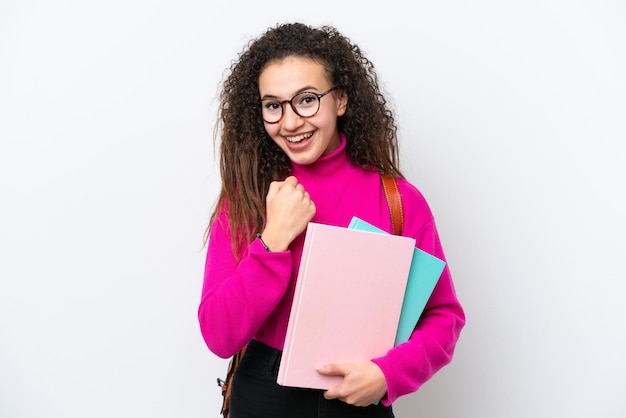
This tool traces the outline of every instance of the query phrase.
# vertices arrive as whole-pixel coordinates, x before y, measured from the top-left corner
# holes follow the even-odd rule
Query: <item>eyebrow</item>
[[[293,96],[287,100],[289,100],[294,96],[305,92],[312,91],[318,91],[319,89],[313,86],[305,86],[292,95]],[[279,97],[274,95],[268,94],[267,94],[263,96],[262,95],[261,100],[275,99],[279,99]]]

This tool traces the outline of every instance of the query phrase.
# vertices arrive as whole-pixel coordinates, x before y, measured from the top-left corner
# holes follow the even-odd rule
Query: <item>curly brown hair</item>
[[[396,122],[381,91],[373,64],[357,46],[331,26],[316,28],[299,23],[288,23],[269,28],[259,39],[250,41],[230,68],[228,76],[223,83],[215,133],[216,143],[221,129],[220,157],[221,191],[211,218],[211,224],[220,210],[227,210],[234,251],[238,255],[253,238],[256,231],[262,231],[265,221],[265,197],[272,181],[285,179],[291,168],[290,160],[266,132],[262,119],[258,83],[259,75],[268,64],[293,56],[313,59],[324,67],[330,81],[346,93],[349,101],[345,114],[338,119],[338,128],[347,138],[346,151],[351,162],[365,169],[378,171],[400,177]]]

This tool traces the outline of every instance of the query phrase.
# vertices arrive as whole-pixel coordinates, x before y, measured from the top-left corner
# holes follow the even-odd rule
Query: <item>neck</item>
[[[348,158],[345,151],[346,147],[346,138],[344,134],[340,132],[340,144],[335,150],[328,154],[321,157],[316,161],[307,165],[300,165],[292,162],[292,174],[298,178],[303,177],[315,176],[316,177],[331,175],[347,162]]]

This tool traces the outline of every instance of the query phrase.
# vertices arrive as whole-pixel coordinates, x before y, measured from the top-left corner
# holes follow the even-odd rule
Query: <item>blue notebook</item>
[[[409,276],[402,307],[395,342],[396,346],[407,341],[414,329],[435,286],[438,281],[445,266],[444,261],[423,251],[415,247],[409,274]],[[348,228],[372,232],[383,233],[388,233],[354,216],[351,221]]]

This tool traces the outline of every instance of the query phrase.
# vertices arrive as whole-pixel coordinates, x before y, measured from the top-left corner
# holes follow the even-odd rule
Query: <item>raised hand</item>
[[[276,181],[271,183],[269,189],[266,199],[267,220],[265,228],[262,232],[263,240],[271,251],[285,251],[294,238],[304,231],[308,223],[313,217],[316,211],[315,205],[308,194],[294,176],[290,176],[283,181]]]

